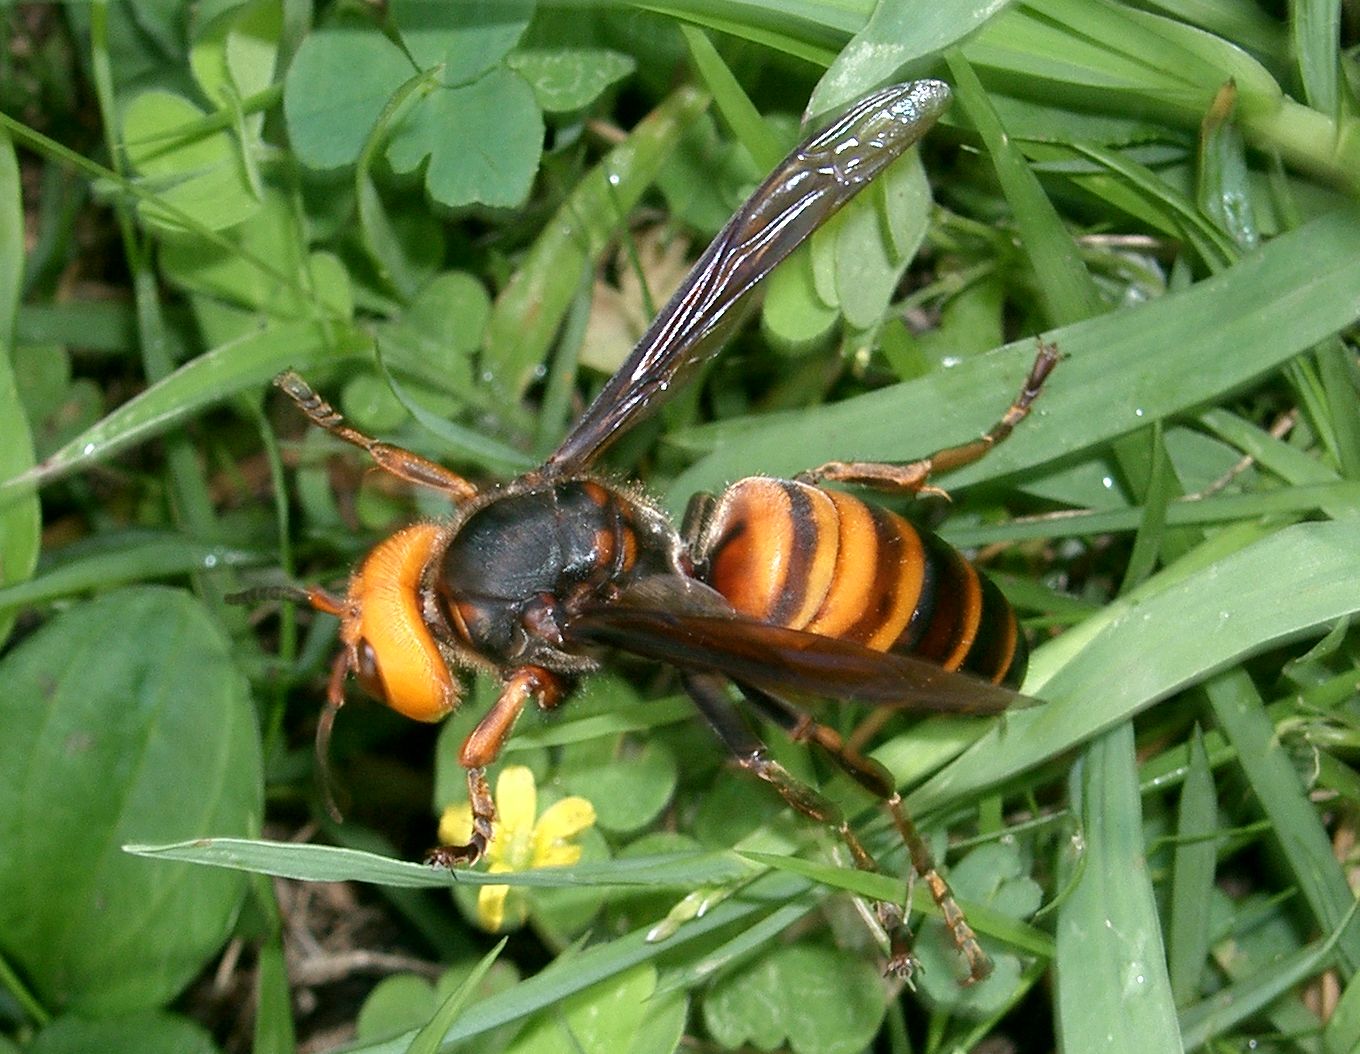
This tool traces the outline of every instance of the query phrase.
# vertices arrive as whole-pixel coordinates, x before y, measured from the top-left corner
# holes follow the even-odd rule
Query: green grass
[[[1051,0],[1009,5],[691,0],[617,4],[371,5],[130,5],[102,1],[7,12],[12,47],[0,67],[0,779],[0,1050],[292,1050],[340,1022],[357,1051],[793,1050],[800,1054],[966,1050],[987,1039],[1027,1051],[1253,1049],[1339,1054],[1360,1044],[1360,939],[1349,882],[1359,790],[1356,613],[1360,579],[1360,138],[1352,32],[1336,5],[1294,4],[1288,22],[1233,0],[1177,5]],[[417,865],[444,808],[466,794],[456,751],[497,690],[484,676],[436,734],[355,698],[339,717],[334,752],[347,822],[324,817],[310,747],[336,643],[334,619],[225,598],[260,585],[341,584],[369,544],[446,503],[372,473],[360,453],[303,424],[268,381],[296,368],[359,427],[487,481],[539,464],[707,239],[796,138],[799,118],[824,116],[882,83],[923,75],[949,81],[955,102],[938,128],[769,280],[765,304],[688,388],[611,450],[604,465],[678,515],[691,494],[754,473],[787,475],[834,458],[906,460],[978,435],[1013,398],[1042,336],[1065,355],[1030,416],[996,452],[951,476],[943,536],[976,556],[1014,602],[1035,644],[1023,704],[997,719],[892,717],[870,744],[895,776],[996,964],[992,978],[971,989],[920,883],[915,991],[879,977],[883,949],[856,905],[902,895],[902,850],[873,803],[804,749],[767,730],[776,757],[849,811],[888,875],[849,869],[832,839],[733,768],[667,677],[642,663],[614,663],[551,716],[526,715],[504,759],[534,772],[540,805],[584,795],[597,813],[573,867],[451,876]],[[393,952],[438,968],[319,983],[297,955],[302,930],[330,954]],[[353,881],[362,930],[307,912],[311,882]],[[506,883],[517,929],[503,948],[477,925],[478,890]],[[848,736],[866,715],[830,705],[817,713]],[[205,1011],[220,981],[229,1010]]]

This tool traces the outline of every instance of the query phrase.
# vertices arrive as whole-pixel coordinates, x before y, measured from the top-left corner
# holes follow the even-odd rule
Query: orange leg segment
[[[1000,419],[978,439],[956,446],[944,448],[916,461],[902,463],[886,462],[829,462],[795,477],[801,482],[814,483],[826,480],[865,486],[882,490],[915,494],[922,492],[944,493],[928,483],[932,475],[949,472],[977,461],[1011,434],[1015,427],[1027,416],[1045,381],[1061,359],[1056,345],[1041,342],[1033,364],[1020,393]]]
[[[530,700],[547,709],[559,700],[564,690],[560,678],[539,667],[527,666],[511,671],[496,702],[465,740],[460,751],[459,762],[466,769],[472,816],[472,834],[467,845],[437,846],[426,855],[426,864],[447,869],[474,864],[483,856],[494,835],[495,807],[486,777],[486,769],[497,759],[519,716]]]
[[[343,416],[319,395],[296,372],[288,371],[277,376],[274,383],[295,402],[312,423],[341,439],[365,450],[382,470],[408,482],[446,493],[456,502],[467,501],[478,493],[476,487],[464,478],[440,465],[409,450],[376,440],[345,424]]]

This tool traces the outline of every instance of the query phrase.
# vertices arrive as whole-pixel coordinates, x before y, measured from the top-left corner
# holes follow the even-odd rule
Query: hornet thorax
[[[537,663],[560,668],[567,657],[560,652],[564,628],[572,613],[612,597],[640,576],[681,572],[681,542],[667,519],[650,505],[600,481],[583,479],[509,487],[469,513],[458,525],[443,554],[434,582],[435,592],[450,624],[466,646],[498,663]]]

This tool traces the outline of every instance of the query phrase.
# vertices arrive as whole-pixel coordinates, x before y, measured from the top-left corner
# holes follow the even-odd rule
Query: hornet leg
[[[512,670],[496,702],[468,736],[461,748],[459,762],[466,769],[472,816],[472,833],[468,844],[435,847],[426,854],[426,863],[432,866],[449,869],[473,864],[482,857],[493,837],[495,817],[494,801],[486,777],[486,768],[495,762],[517,719],[528,702],[533,701],[543,708],[554,705],[562,693],[561,683],[554,675],[538,667],[527,666]]]
[[[341,439],[367,451],[380,468],[401,479],[448,494],[455,503],[468,500],[477,494],[477,489],[470,482],[440,465],[406,449],[376,440],[346,425],[342,416],[296,373],[288,371],[277,376],[274,383],[294,401],[311,422]]]
[[[890,773],[879,763],[847,747],[838,733],[816,720],[789,701],[743,683],[741,688],[754,705],[787,731],[792,740],[815,743],[850,777],[881,800],[909,851],[913,870],[927,885],[956,946],[969,968],[968,984],[983,980],[991,973],[992,965],[934,861],[932,853],[903,804]],[[896,953],[888,965],[896,972],[903,973],[910,971],[909,950],[905,950],[908,958],[898,961]]]
[[[880,873],[880,869],[836,804],[814,789],[796,778],[768,755],[768,748],[748,726],[725,691],[725,680],[711,674],[683,673],[682,682],[700,711],[741,766],[770,784],[789,805],[797,811],[830,827],[849,849],[856,866],[862,870]],[[900,975],[909,975],[911,960],[909,943],[905,938],[903,911],[898,905],[880,901],[874,907],[881,926],[890,934],[891,945],[888,971]]]
[[[1002,417],[982,436],[967,443],[942,449],[919,460],[902,463],[880,462],[829,462],[795,477],[801,482],[816,483],[826,480],[865,486],[883,490],[916,494],[922,491],[944,493],[928,484],[932,475],[952,471],[977,461],[1010,435],[1017,424],[1027,416],[1045,381],[1060,360],[1057,346],[1041,342],[1031,370],[1020,393]]]

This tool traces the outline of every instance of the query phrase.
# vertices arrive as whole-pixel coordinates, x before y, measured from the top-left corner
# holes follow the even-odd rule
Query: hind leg
[[[796,778],[768,755],[768,748],[746,723],[725,690],[725,679],[709,674],[686,673],[681,676],[684,685],[697,707],[741,766],[770,785],[795,810],[830,827],[848,848],[857,867],[866,871],[881,873],[876,861],[864,846],[838,806],[819,792]],[[896,904],[877,900],[875,907],[876,918],[889,936],[890,946],[887,971],[903,977],[909,976],[912,964],[909,937],[905,929],[903,908]]]
[[[838,767],[864,788],[880,799],[908,849],[914,873],[925,883],[940,910],[942,918],[969,970],[968,985],[983,980],[990,974],[992,966],[945,879],[940,873],[929,848],[904,805],[890,774],[882,765],[846,746],[839,733],[814,719],[790,701],[748,685],[740,685],[741,689],[755,706],[787,731],[792,740],[817,744]],[[906,964],[898,964],[900,973]]]
[[[1056,346],[1040,342],[1037,355],[1021,391],[1002,417],[983,435],[970,442],[939,450],[921,459],[909,462],[852,462],[832,461],[798,475],[800,482],[815,483],[826,480],[865,486],[883,490],[915,494],[923,491],[943,493],[929,483],[932,476],[957,469],[979,460],[1006,438],[1028,414],[1044,383],[1060,359]]]

